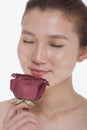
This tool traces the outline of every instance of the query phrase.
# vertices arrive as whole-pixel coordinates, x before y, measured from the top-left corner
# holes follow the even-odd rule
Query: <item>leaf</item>
[[[32,102],[34,101],[27,100],[23,101],[28,105],[33,106],[36,104]]]
[[[28,105],[33,106],[41,102],[38,100],[33,100],[35,101],[21,99],[17,99],[13,101],[10,101],[11,104],[17,105],[23,102],[27,104]]]
[[[23,100],[18,99],[14,101],[11,101],[9,102],[15,105],[17,105],[23,102],[25,100]]]

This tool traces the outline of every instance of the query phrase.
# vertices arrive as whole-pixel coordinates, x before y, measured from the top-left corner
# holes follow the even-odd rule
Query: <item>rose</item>
[[[44,92],[47,85],[49,85],[47,81],[48,80],[42,79],[44,78],[35,77],[31,75],[25,74],[20,74],[14,73],[16,74],[12,74],[12,77],[14,77],[14,79],[11,79],[10,84],[10,88],[16,98],[20,100],[18,100],[14,103],[17,104],[18,104],[22,102],[22,101],[26,101],[28,103],[33,105],[34,102],[39,100],[42,96]]]

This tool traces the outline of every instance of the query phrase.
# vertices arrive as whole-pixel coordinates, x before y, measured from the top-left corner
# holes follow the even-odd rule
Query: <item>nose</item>
[[[40,44],[36,45],[36,46],[32,56],[32,62],[38,65],[42,64],[46,64],[47,60],[46,48],[45,47],[43,44]]]

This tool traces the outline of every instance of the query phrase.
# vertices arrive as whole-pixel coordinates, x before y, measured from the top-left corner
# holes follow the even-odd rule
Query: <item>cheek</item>
[[[66,56],[65,55],[63,51],[57,51],[53,50],[55,51],[49,51],[49,55],[48,53],[50,61],[53,66],[58,66],[63,60]]]
[[[17,50],[18,57],[21,63],[27,63],[25,62],[29,61],[30,58],[28,57],[30,57],[30,53],[29,49],[24,46],[23,44],[19,43]]]
[[[72,69],[74,66],[76,62],[77,58],[77,56],[74,52],[70,51],[66,51],[62,50],[62,52],[60,49],[59,51],[49,52],[50,61],[52,66],[56,69],[60,68],[59,67],[63,69],[63,68],[66,69]]]

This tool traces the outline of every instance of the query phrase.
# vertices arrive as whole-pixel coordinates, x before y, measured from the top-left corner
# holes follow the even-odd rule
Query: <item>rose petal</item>
[[[10,85],[10,89],[11,89],[16,98],[21,99],[30,100],[34,101],[32,100],[38,100],[43,94],[47,85],[49,85],[47,81],[47,80],[41,78],[37,78],[31,75],[25,74],[20,74],[14,73],[16,74],[12,74],[12,77],[14,77],[14,79],[11,79]]]

